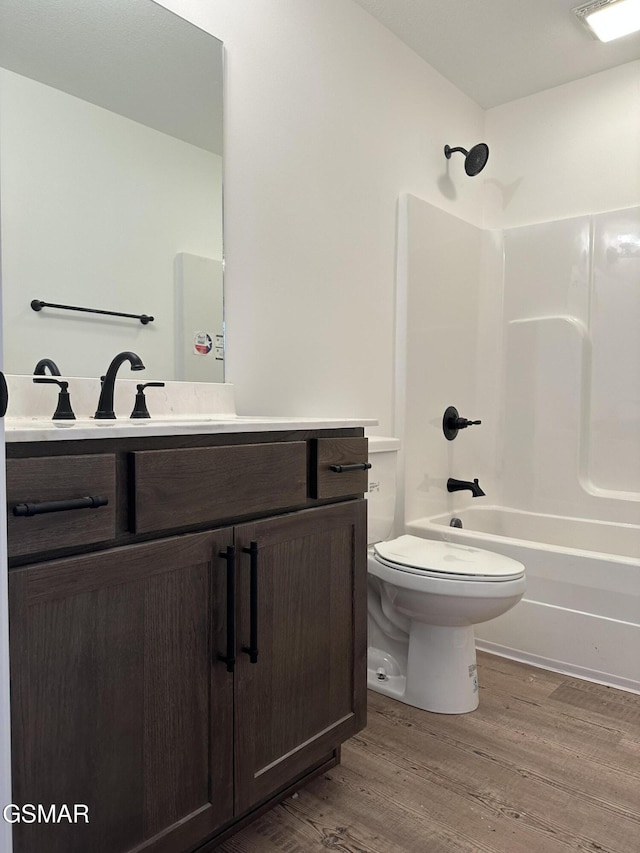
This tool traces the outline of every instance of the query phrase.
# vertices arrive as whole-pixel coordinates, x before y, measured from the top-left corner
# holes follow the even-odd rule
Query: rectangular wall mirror
[[[220,41],[150,0],[0,0],[0,212],[2,271],[4,370],[8,373],[31,374],[40,358],[51,358],[65,376],[101,376],[116,352],[134,350],[146,364],[145,379],[223,382],[224,376],[222,201],[222,115],[223,47]],[[33,310],[33,301],[153,317],[153,321],[50,307]]]

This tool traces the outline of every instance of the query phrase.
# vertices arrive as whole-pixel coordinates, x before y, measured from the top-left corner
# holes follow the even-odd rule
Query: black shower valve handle
[[[449,406],[445,411],[443,418],[442,425],[443,432],[447,440],[453,440],[457,435],[459,430],[464,429],[473,425],[480,425],[482,420],[470,420],[460,416],[458,411],[454,406]]]
[[[482,421],[480,420],[468,420],[465,418],[459,417],[456,422],[456,427],[459,429],[463,429],[473,425],[481,425]]]

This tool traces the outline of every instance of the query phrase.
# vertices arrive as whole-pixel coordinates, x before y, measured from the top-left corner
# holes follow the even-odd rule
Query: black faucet
[[[478,479],[477,478],[472,481],[465,481],[449,478],[447,482],[447,488],[448,492],[453,492],[463,490],[470,490],[473,497],[485,496],[484,492],[479,485]]]
[[[132,352],[126,351],[120,353],[114,357],[108,369],[103,381],[98,405],[95,415],[95,419],[115,419],[116,416],[113,409],[114,403],[114,395],[116,375],[119,368],[125,361],[129,361],[131,366],[131,370],[137,371],[145,369],[145,367],[139,356]]]
[[[61,374],[59,369],[55,362],[47,357],[39,360],[34,369],[34,375],[38,375],[42,376],[46,375],[46,370],[47,368],[52,376],[60,376]]]

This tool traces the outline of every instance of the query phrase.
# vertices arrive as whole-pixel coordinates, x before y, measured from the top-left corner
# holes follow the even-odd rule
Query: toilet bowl
[[[516,605],[526,591],[525,568],[521,563],[499,554],[458,544],[406,535],[389,540],[377,541],[387,515],[378,506],[390,506],[389,491],[393,491],[395,505],[395,452],[389,441],[369,438],[369,458],[372,464],[369,492],[368,609],[368,687],[418,708],[439,713],[460,714],[477,709],[479,698],[475,644],[473,626],[501,615]]]

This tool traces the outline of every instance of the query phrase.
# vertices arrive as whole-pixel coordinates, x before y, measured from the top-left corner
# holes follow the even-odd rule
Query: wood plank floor
[[[420,711],[369,691],[368,727],[342,747],[342,764],[315,780],[217,848],[224,853],[309,853],[332,850],[348,853],[488,853],[640,853],[640,697],[479,652],[480,707],[470,715],[446,716]]]

